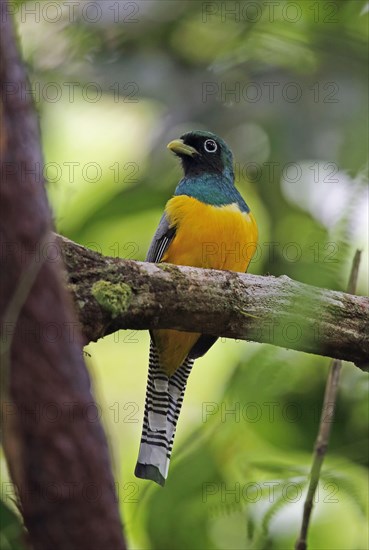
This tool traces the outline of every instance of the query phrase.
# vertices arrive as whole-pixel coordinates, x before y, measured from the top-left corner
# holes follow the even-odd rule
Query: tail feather
[[[151,341],[150,350],[149,369],[146,396],[142,435],[138,460],[135,471],[136,477],[152,480],[163,486],[168,473],[171,454],[174,441],[176,427],[183,401],[188,377],[191,371],[194,360],[187,358],[181,366],[172,376],[167,376],[160,367],[158,354],[154,345]]]

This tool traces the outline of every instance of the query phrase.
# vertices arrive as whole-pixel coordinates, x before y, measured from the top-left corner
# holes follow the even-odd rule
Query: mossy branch
[[[351,361],[364,370],[367,368],[369,353],[369,298],[315,287],[297,282],[287,277],[260,276],[163,264],[156,264],[106,257],[60,236],[61,247],[68,272],[69,284],[74,297],[86,342],[93,341],[121,329],[145,329],[168,328],[200,332],[207,334],[271,344],[297,350]]]

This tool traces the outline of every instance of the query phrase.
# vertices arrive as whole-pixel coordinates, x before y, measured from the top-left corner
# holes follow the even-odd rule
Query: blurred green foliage
[[[368,138],[368,3],[363,0],[334,1],[216,2],[155,0],[127,2],[105,0],[71,12],[67,2],[60,2],[60,18],[53,2],[19,2],[16,18],[41,122],[49,195],[58,232],[106,254],[143,260],[165,204],[180,177],[180,168],[165,148],[166,143],[190,128],[213,130],[229,142],[235,154],[237,184],[257,218],[260,230],[259,249],[250,271],[256,273],[286,274],[296,280],[344,291],[355,248],[364,249],[357,293],[368,293],[368,188],[367,184]],[[113,452],[118,494],[130,548],[174,549],[197,548],[227,549],[232,548],[291,549],[298,533],[329,360],[268,346],[220,340],[192,372],[179,426],[169,479],[164,490],[132,477],[140,436],[146,378],[148,335],[128,330],[88,346],[90,371]],[[368,441],[368,377],[350,364],[344,364],[337,409],[328,456],[325,462],[310,533],[310,549],[368,549]],[[31,8],[40,10],[38,19],[30,14]]]
[[[16,513],[3,502],[3,500],[0,500],[0,525],[1,529],[0,536],[0,545],[2,550],[21,550],[24,548],[23,543],[23,527]],[[4,493],[4,483],[2,489],[2,498]]]

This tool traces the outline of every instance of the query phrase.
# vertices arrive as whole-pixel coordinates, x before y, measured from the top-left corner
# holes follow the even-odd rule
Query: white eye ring
[[[218,148],[217,144],[214,140],[210,139],[207,139],[204,144],[204,148],[206,152],[210,153],[214,153],[216,152]]]

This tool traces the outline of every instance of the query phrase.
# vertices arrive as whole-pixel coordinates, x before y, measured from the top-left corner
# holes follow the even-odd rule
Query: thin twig
[[[306,497],[300,534],[295,546],[295,550],[307,550],[307,535],[313,506],[314,496],[319,482],[320,474],[323,463],[328,446],[332,424],[334,416],[340,373],[342,364],[342,360],[334,359],[331,363],[325,390],[324,400],[321,415],[319,429],[314,449],[314,458],[310,474],[310,479],[307,496]],[[347,291],[350,295],[355,293],[361,256],[361,251],[357,250],[353,260]]]

